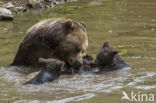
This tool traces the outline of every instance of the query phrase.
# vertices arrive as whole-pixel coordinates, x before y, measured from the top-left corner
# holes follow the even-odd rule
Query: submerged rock
[[[0,20],[13,20],[13,16],[10,10],[9,10],[5,8],[0,8]]]

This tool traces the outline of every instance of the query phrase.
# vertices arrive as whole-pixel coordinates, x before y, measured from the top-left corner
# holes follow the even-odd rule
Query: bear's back
[[[40,22],[39,22],[31,27],[27,30],[27,34],[29,35],[29,33],[34,34],[39,28],[44,27],[51,26],[55,26],[55,22],[56,23],[59,21],[63,21],[61,20],[65,21],[63,19],[59,18],[56,19],[54,18],[50,19],[47,19]]]
[[[28,30],[25,37],[23,42],[25,43],[28,42],[30,43],[31,42],[37,41],[46,47],[51,48],[55,48],[64,37],[66,35],[66,31],[64,30],[66,30],[65,25],[66,21],[64,19],[58,18],[56,19],[50,19],[44,20],[34,25],[30,28]]]

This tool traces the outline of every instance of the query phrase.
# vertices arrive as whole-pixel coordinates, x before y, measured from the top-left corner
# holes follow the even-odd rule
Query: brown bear
[[[39,57],[46,58],[57,58],[57,59],[65,61],[66,64],[73,66],[78,66],[82,65],[82,56],[86,49],[88,45],[88,38],[86,32],[86,27],[84,23],[80,23],[69,19],[55,18],[57,19],[52,18],[54,19],[48,19],[40,22],[31,27],[27,32],[27,33],[24,39],[21,43],[19,47],[16,55],[12,64],[12,65],[19,66],[23,66],[21,65],[28,66],[37,66],[39,65],[38,61]]]
[[[61,72],[62,70],[63,72],[64,65],[65,63],[64,62],[57,59],[47,58],[49,59],[39,58],[39,63],[40,63],[42,64],[44,68],[42,69],[40,73],[30,80],[23,84],[33,84],[37,85],[42,84],[46,82],[51,82],[59,78],[59,76]]]

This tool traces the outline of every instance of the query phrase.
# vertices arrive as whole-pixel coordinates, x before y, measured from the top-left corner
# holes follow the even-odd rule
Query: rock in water
[[[0,8],[0,20],[13,20],[13,16],[10,10],[9,10],[5,8]]]

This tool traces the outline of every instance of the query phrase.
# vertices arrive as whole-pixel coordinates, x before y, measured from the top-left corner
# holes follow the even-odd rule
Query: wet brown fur
[[[24,39],[21,43],[18,50],[12,65],[16,65],[21,66],[19,65],[33,66],[37,66],[39,57],[48,58],[56,58],[66,60],[70,59],[69,58],[69,56],[76,56],[71,53],[75,50],[68,50],[70,46],[75,46],[70,48],[75,49],[77,48],[82,49],[86,49],[86,45],[84,43],[88,40],[87,37],[85,27],[80,23],[73,21],[70,19],[48,19],[31,27],[27,32],[27,34]],[[69,42],[70,38],[72,40]],[[84,44],[84,48],[83,46]]]

